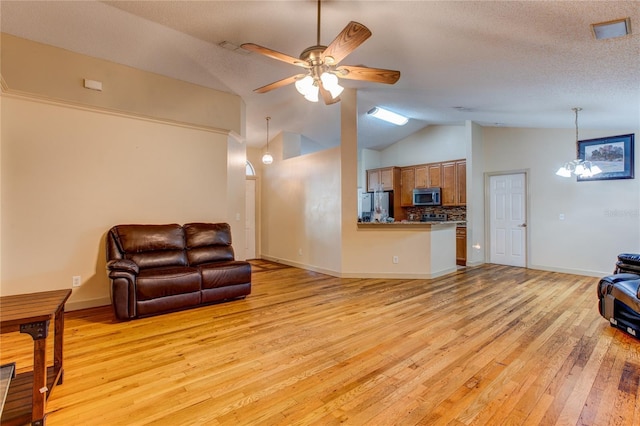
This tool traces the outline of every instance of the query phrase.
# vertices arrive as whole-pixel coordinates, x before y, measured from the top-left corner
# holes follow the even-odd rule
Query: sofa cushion
[[[176,267],[166,267],[141,270],[136,280],[136,294],[138,301],[148,300],[156,298],[170,296],[192,292],[199,292],[201,287],[201,279],[199,271],[195,268],[189,267],[180,266]]]
[[[230,225],[226,223],[188,223],[183,226],[186,242],[186,247],[189,248],[200,247],[212,245],[219,245],[228,246],[232,244]]]
[[[231,286],[218,287],[207,289],[203,289],[201,293],[202,303],[208,303],[248,296],[251,292],[251,283],[246,283],[244,284],[239,284]]]
[[[195,293],[187,293],[147,300],[138,300],[136,306],[136,312],[138,317],[143,317],[171,311],[174,311],[199,305],[202,303],[201,292]]]
[[[223,262],[216,262],[208,264],[199,265],[198,267],[202,276],[202,290],[207,289],[249,283],[251,282],[251,267],[249,263],[245,261],[225,261]]]
[[[189,265],[199,265],[212,262],[221,261],[230,261],[234,259],[234,252],[231,243],[231,234],[230,225],[226,223],[190,223],[184,225],[185,242],[187,250],[187,259]]]
[[[168,225],[120,225],[113,228],[117,242],[126,259],[132,260],[142,269],[169,266],[187,266],[186,252],[184,252],[185,244],[184,232],[181,226],[173,223]]]

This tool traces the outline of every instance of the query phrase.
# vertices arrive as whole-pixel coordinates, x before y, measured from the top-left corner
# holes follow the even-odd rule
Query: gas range
[[[439,214],[432,213],[428,214],[423,214],[420,221],[423,222],[442,222],[447,221],[447,214]]]

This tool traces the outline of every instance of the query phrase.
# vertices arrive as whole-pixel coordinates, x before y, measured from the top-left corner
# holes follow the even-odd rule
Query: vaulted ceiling
[[[630,17],[632,30],[640,29],[640,1],[353,1],[329,0],[322,2],[321,43],[327,45],[352,20],[369,27],[373,35],[341,63],[401,70],[400,80],[394,85],[341,80],[345,87],[358,89],[359,143],[368,148],[382,148],[426,126],[437,124],[460,124],[469,119],[485,126],[571,128],[575,125],[572,107],[581,106],[580,127],[617,130],[640,129],[640,35],[596,41],[589,24]],[[254,94],[253,89],[300,72],[292,65],[241,50],[230,50],[219,45],[224,42],[237,46],[250,41],[297,58],[304,49],[316,44],[317,5],[315,0],[247,1],[1,1],[1,30],[11,34],[239,95],[247,105],[247,145],[260,147],[266,143],[266,116],[270,116],[270,134],[282,131],[298,133],[328,147],[340,144],[339,104],[309,103],[290,85],[265,94]],[[377,122],[365,113],[377,104],[411,117],[407,126],[399,127]]]

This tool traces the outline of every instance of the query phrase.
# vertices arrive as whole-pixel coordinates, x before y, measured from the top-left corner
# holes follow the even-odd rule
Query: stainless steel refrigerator
[[[371,221],[375,217],[374,210],[374,193],[366,192],[367,193],[362,193],[361,198],[362,218],[364,222]],[[393,217],[392,191],[388,191],[380,193],[380,205],[381,209],[385,212],[388,217]]]

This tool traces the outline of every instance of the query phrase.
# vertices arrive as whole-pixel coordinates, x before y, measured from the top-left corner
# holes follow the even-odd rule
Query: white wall
[[[571,129],[538,129],[484,128],[483,135],[485,172],[495,172],[529,169],[529,203],[530,215],[528,219],[529,245],[529,266],[533,268],[597,276],[608,274],[613,270],[617,254],[623,252],[640,252],[640,180],[636,179],[578,182],[573,178],[562,178],[555,175],[555,171],[565,162],[575,157],[575,132]],[[580,139],[587,139],[639,132],[627,129],[618,131],[581,131]],[[635,165],[640,164],[638,150],[636,150]],[[559,220],[559,214],[564,214],[565,220]]]

